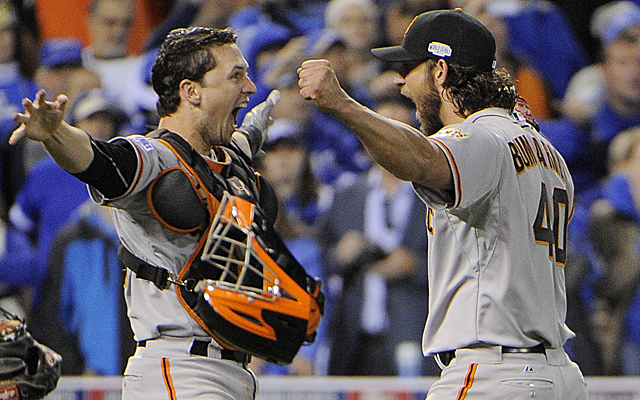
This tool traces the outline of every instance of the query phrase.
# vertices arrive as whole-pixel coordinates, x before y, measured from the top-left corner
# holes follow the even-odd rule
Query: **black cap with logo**
[[[408,27],[401,45],[396,46],[372,49],[374,56],[383,60],[393,62],[407,62],[442,58],[454,64],[471,67],[484,71],[492,71],[495,67],[495,53],[496,49],[495,40],[490,31],[479,21],[469,14],[459,9],[453,10],[438,10],[426,12],[417,16]]]

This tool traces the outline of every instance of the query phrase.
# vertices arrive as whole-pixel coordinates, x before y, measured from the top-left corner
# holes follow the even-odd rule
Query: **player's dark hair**
[[[498,69],[491,71],[480,71],[472,67],[466,67],[448,63],[448,75],[443,87],[448,93],[459,115],[466,116],[489,107],[496,107],[513,111],[518,97],[516,87],[507,71],[503,69]],[[434,65],[436,61],[431,61]]]
[[[211,50],[212,46],[219,46],[230,43],[236,43],[237,35],[230,29],[219,29],[198,27],[173,29],[168,35],[160,48],[152,69],[151,80],[152,85],[159,98],[157,105],[157,111],[161,118],[171,114],[176,111],[180,102],[179,89],[180,82],[185,79],[201,82],[205,74],[217,66],[215,56]]]

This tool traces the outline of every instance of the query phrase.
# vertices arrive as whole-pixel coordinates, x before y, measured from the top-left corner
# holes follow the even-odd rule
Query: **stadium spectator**
[[[367,88],[371,79],[379,74],[382,70],[382,62],[372,55],[370,49],[381,42],[383,38],[382,32],[379,28],[379,11],[376,3],[372,0],[330,0],[327,5],[325,15],[325,27],[338,33],[345,46],[344,59],[348,61],[343,82],[348,82],[348,86]]]
[[[295,120],[277,119],[269,129],[269,139],[264,150],[269,150],[266,156],[258,164],[260,170],[273,186],[290,222],[296,222],[296,226],[307,236],[316,236],[316,225],[318,218],[326,212],[331,204],[333,196],[333,188],[318,181],[311,168],[303,130]]]
[[[314,171],[321,181],[338,187],[350,185],[358,174],[369,169],[371,162],[362,145],[343,123],[333,116],[324,113],[312,107],[307,139]],[[346,80],[350,61],[347,55],[345,43],[339,34],[330,30],[326,30],[310,40],[307,56],[314,58],[326,58],[331,62],[337,75],[345,79],[343,87],[355,98],[370,107],[374,107],[374,100],[367,88],[357,85],[353,86]]]
[[[260,22],[266,21],[270,21],[285,27],[291,30],[297,35],[309,35],[323,28],[324,26],[323,17],[326,4],[326,0],[250,0],[246,6],[239,9],[230,16],[229,21],[229,25],[234,29],[241,31],[240,37],[244,35],[244,29]]]
[[[0,282],[12,288],[35,288],[33,303],[38,304],[38,296],[47,268],[51,244],[58,232],[69,220],[78,206],[89,198],[86,186],[70,175],[55,163],[51,157],[45,157],[37,162],[30,170],[9,212],[9,223],[6,237],[5,252],[0,260]],[[124,113],[109,101],[101,91],[91,91],[78,97],[71,106],[67,114],[71,120],[94,137],[108,139],[115,136],[123,121]],[[24,306],[28,312],[31,306],[30,302]]]
[[[566,320],[567,326],[577,335],[565,343],[565,350],[579,366],[584,375],[589,376],[602,375],[604,370],[602,349],[598,340],[598,333],[592,324],[592,315],[594,310],[595,298],[592,289],[599,278],[603,268],[601,261],[594,248],[589,233],[589,210],[582,202],[576,202],[568,232],[568,246],[567,261],[565,265],[565,282],[567,297],[567,313]]]
[[[74,38],[63,38],[59,39],[50,39],[43,42],[40,48],[40,64],[36,74],[36,81],[39,86],[46,90],[48,95],[55,96],[62,93],[66,93],[66,85],[68,77],[75,69],[82,67],[82,43],[78,40]]]
[[[332,206],[319,224],[320,238],[324,248],[328,278],[328,294],[332,310],[328,315],[328,335],[330,346],[328,375],[436,375],[438,370],[432,359],[422,357],[420,346],[420,335],[426,316],[423,312],[429,298],[424,289],[426,282],[426,236],[424,232],[425,210],[409,183],[400,181],[381,167],[374,166],[351,186],[336,191]],[[389,102],[380,104],[378,110],[392,118],[411,122],[413,109],[405,104]],[[397,362],[396,354],[404,356],[402,364]]]
[[[51,96],[56,96],[63,93],[72,101],[81,91],[101,87],[101,83],[97,74],[86,69],[82,64],[82,45],[80,41],[74,38],[62,38],[58,39],[49,39],[43,42],[40,47],[40,63],[35,75],[35,81],[38,87],[42,88]],[[27,172],[36,161],[47,155],[43,144],[29,141],[24,144],[24,167]]]
[[[521,0],[517,1],[491,1],[487,2],[488,11],[496,15],[501,15],[506,23],[508,29],[511,49],[517,54],[524,56],[545,79],[548,83],[554,99],[561,99],[564,95],[571,76],[580,69],[588,65],[589,61],[586,52],[577,38],[562,9],[548,0]]]
[[[609,375],[640,375],[640,196],[640,127],[635,127],[618,134],[613,140],[608,152],[611,172],[604,185],[602,198],[595,202],[591,209],[590,232],[596,253],[602,258],[604,268],[601,277],[595,286],[596,303],[593,315],[598,341],[603,350],[604,374]]]
[[[11,205],[24,179],[23,154],[24,144],[17,147],[11,147],[7,144],[9,136],[15,127],[12,114],[20,110],[22,99],[26,97],[32,97],[37,90],[32,74],[36,63],[30,62],[29,51],[23,45],[23,31],[15,9],[11,1],[3,0],[0,3],[0,183],[0,204],[0,214],[4,214]]]
[[[122,375],[128,359],[135,352],[135,343],[130,325],[126,315],[126,306],[121,290],[124,280],[124,268],[116,257],[119,242],[108,208],[99,206],[88,200],[79,207],[77,216],[72,218],[56,236],[51,245],[51,253],[40,300],[29,317],[30,333],[42,343],[54,348],[64,359],[62,375]]]
[[[554,109],[553,98],[551,91],[546,81],[540,73],[532,66],[530,62],[520,55],[515,53],[510,47],[509,33],[505,22],[503,18],[488,11],[484,11],[475,16],[492,32],[496,40],[496,53],[497,67],[506,69],[515,81],[518,92],[527,102],[535,119],[548,119],[556,116]]]
[[[157,96],[151,87],[145,81],[146,76],[144,58],[129,52],[126,45],[131,34],[136,10],[133,0],[92,0],[89,7],[88,21],[89,37],[89,45],[83,49],[83,63],[85,67],[97,73],[100,78],[103,88],[112,101],[118,104],[127,114],[130,120],[131,127],[127,131],[143,132],[147,121],[144,114],[146,110],[155,109]]]
[[[76,38],[86,45],[90,42],[90,35],[87,20],[87,15],[93,0],[48,0],[32,1],[14,0],[24,4],[32,14],[37,24],[37,30],[40,41],[59,38]],[[137,11],[132,23],[131,35],[124,44],[132,54],[139,54],[143,45],[151,30],[156,25],[165,17],[174,1],[160,0],[132,0]]]
[[[635,7],[635,17],[629,11],[610,19],[604,30],[607,39],[603,41],[603,58],[600,64],[601,74],[604,84],[602,102],[595,105],[593,115],[582,121],[571,113],[560,119],[547,122],[541,121],[542,129],[566,159],[575,182],[577,198],[587,206],[600,196],[600,180],[607,175],[607,149],[610,142],[619,132],[640,124],[640,27],[633,19],[640,19],[640,12]]]
[[[269,129],[269,139],[263,148],[267,154],[257,165],[259,171],[271,184],[276,192],[279,204],[275,227],[281,235],[290,251],[311,276],[318,277],[325,282],[325,270],[321,247],[318,241],[317,221],[330,207],[333,196],[333,190],[331,186],[321,184],[313,174],[308,156],[308,151],[304,141],[303,131],[294,120],[277,119]],[[290,366],[265,365],[262,369],[263,374],[326,375],[327,346],[326,341],[326,323],[322,323],[318,329],[315,342],[310,346],[303,347]],[[325,316],[329,313],[330,305],[325,301]],[[296,98],[300,98],[299,94],[295,93]]]
[[[613,1],[597,8],[594,12],[590,22],[590,30],[592,35],[598,39],[598,56],[596,62],[580,70],[572,77],[562,103],[563,112],[574,121],[577,125],[582,126],[588,124],[598,108],[603,104],[606,94],[603,62],[606,58],[606,50],[608,46],[623,37],[640,37],[640,6],[631,1]]]

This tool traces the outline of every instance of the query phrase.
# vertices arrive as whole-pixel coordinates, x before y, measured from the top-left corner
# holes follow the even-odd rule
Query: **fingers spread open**
[[[15,129],[9,139],[9,144],[12,145],[18,142],[25,134],[26,128],[26,126],[23,122],[16,130]]]

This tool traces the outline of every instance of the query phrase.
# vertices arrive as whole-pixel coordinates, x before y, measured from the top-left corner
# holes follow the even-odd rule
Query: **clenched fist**
[[[328,61],[323,59],[317,60],[308,60],[304,62],[298,70],[300,94],[304,99],[313,101],[321,110],[329,113],[340,108],[344,101],[349,99],[348,94],[342,89],[333,69]]]

